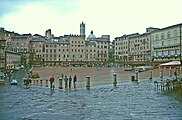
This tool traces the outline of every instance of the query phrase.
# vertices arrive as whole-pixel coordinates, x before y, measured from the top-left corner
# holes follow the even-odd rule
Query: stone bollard
[[[163,71],[161,69],[160,74],[160,78],[163,79]]]
[[[46,87],[48,87],[48,79],[46,79]]]
[[[115,72],[113,75],[114,79],[113,84],[115,87],[117,84],[117,74]]]
[[[59,78],[59,89],[63,89],[62,82],[62,78]]]
[[[149,79],[152,79],[152,70],[150,71],[150,75]]]
[[[135,76],[131,76],[131,81],[135,81]]]
[[[180,76],[180,69],[177,69],[177,76]]]
[[[42,82],[43,80],[41,78],[40,82],[40,86],[42,86]]]
[[[136,71],[135,75],[136,73],[136,77],[135,81],[138,81],[138,71]]]
[[[90,76],[87,76],[86,87],[88,89],[90,89]]]
[[[37,80],[37,85],[38,87],[39,83],[38,81],[40,80]]]
[[[172,70],[170,66],[169,71],[169,77],[172,77]]]

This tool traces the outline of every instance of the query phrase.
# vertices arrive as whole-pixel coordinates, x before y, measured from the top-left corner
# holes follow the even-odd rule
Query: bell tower
[[[85,36],[85,23],[82,22],[80,25],[80,34],[81,36]]]

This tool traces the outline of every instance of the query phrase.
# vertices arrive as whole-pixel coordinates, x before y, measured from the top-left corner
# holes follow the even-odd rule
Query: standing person
[[[53,74],[49,80],[50,82],[50,89],[54,89],[54,85],[53,87],[54,81],[54,77]]]
[[[28,88],[28,78],[26,77],[25,76],[24,81],[25,88]]]
[[[65,83],[65,88],[67,88],[68,84],[68,79],[66,75],[65,75],[64,79]]]
[[[72,78],[70,74],[69,81],[69,88],[71,88],[71,86]]]
[[[76,88],[77,76],[75,75],[73,79],[74,88]]]

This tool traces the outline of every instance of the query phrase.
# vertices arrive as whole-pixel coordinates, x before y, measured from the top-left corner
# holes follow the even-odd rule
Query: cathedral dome
[[[92,40],[96,38],[96,37],[93,33],[93,31],[91,31],[91,33],[87,38],[88,40]]]

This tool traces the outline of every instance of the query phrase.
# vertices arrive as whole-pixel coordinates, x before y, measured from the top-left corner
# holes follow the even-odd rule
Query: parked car
[[[12,85],[17,85],[18,83],[16,79],[14,79],[9,83]]]

